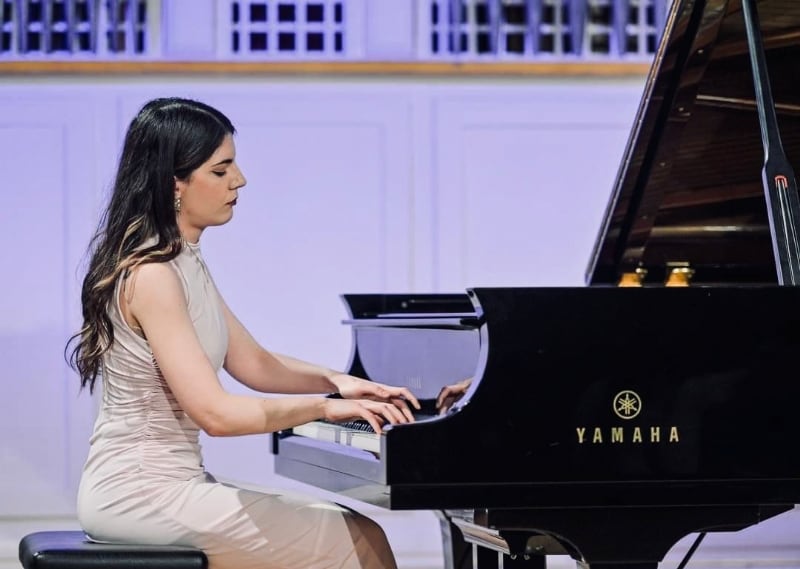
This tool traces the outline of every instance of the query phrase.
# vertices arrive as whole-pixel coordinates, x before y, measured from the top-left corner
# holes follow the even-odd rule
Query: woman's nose
[[[236,188],[240,188],[246,185],[247,181],[242,172],[237,167],[237,175],[234,180],[234,187]]]

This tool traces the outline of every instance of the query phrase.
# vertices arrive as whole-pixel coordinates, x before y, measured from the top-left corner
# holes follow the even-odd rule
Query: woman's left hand
[[[420,405],[417,399],[408,388],[392,386],[359,378],[346,374],[336,374],[330,378],[331,383],[335,386],[339,394],[346,399],[366,399],[375,401],[390,402],[399,408],[409,422],[414,422],[414,417],[408,406],[409,402],[415,409],[420,409]]]

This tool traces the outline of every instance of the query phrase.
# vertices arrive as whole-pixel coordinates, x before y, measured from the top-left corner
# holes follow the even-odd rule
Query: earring
[[[175,196],[174,204],[175,212],[179,214],[181,207],[181,198],[178,194],[178,196]]]

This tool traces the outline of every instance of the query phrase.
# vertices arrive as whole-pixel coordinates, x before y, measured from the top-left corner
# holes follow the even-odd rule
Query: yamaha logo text
[[[576,431],[578,444],[602,444],[609,443],[613,444],[676,443],[681,442],[678,426],[661,426],[657,425],[643,426],[637,426],[590,427],[577,427]],[[628,421],[639,416],[643,408],[642,400],[638,394],[630,390],[623,390],[614,396],[612,406],[614,415],[621,420]]]

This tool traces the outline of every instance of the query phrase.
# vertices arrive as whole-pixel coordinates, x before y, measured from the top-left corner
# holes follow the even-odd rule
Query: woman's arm
[[[407,418],[394,404],[374,401],[351,401],[314,397],[263,398],[230,394],[223,389],[215,371],[204,352],[191,322],[182,288],[176,274],[169,266],[159,263],[150,263],[138,267],[129,279],[123,296],[132,317],[143,331],[162,374],[181,407],[198,426],[212,436],[226,436],[272,432],[319,419],[339,421],[361,418],[367,420],[378,433],[383,422],[406,422]]]
[[[229,344],[224,366],[230,375],[242,383],[255,390],[267,393],[325,393],[336,392],[348,399],[368,399],[380,401],[392,401],[410,421],[413,417],[406,402],[410,402],[414,407],[419,408],[419,404],[416,398],[407,388],[390,386],[358,378],[288,356],[272,353],[260,346],[232,312],[222,298],[221,300],[229,332]]]
[[[252,389],[266,393],[300,394],[327,393],[337,391],[330,378],[336,373],[332,370],[269,352],[261,347],[228,307],[226,302],[220,297],[229,334],[229,340],[224,367],[231,376]]]

